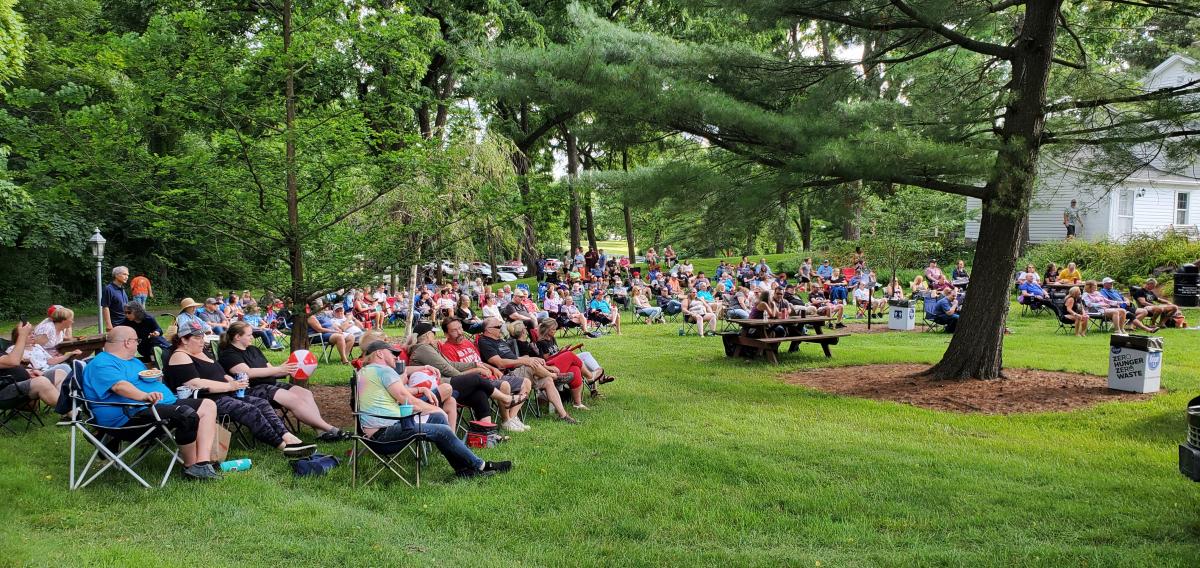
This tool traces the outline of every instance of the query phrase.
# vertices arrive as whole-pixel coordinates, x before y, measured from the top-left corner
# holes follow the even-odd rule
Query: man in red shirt
[[[506,374],[501,370],[482,361],[481,357],[476,345],[464,334],[461,319],[447,319],[441,325],[447,339],[438,345],[439,350],[448,361],[476,363],[488,368],[491,376],[486,378],[493,381],[495,387],[508,394],[532,393],[532,381],[527,370],[523,369]],[[514,417],[523,428],[528,429],[518,418],[523,403],[511,408],[501,408],[502,421],[505,422]]]
[[[150,280],[144,274],[140,274],[131,280],[129,284],[130,288],[130,292],[132,299],[141,303],[144,308],[146,306],[148,298],[153,298],[152,286]]]

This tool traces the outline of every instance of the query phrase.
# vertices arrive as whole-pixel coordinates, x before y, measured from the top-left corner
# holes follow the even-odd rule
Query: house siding
[[[1045,168],[1038,178],[1029,219],[1029,230],[1030,242],[1039,243],[1066,239],[1066,231],[1063,225],[1062,213],[1072,199],[1076,199],[1081,210],[1082,227],[1078,236],[1092,241],[1108,237],[1110,229],[1111,207],[1108,190],[1090,187],[1081,182],[1076,173],[1056,168]],[[968,198],[966,207],[969,214],[965,227],[965,237],[973,240],[978,238],[980,200]]]

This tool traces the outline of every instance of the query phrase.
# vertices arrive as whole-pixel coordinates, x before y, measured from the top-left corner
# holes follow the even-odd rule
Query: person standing
[[[112,331],[115,326],[119,326],[125,322],[124,309],[129,300],[124,287],[129,278],[129,269],[124,266],[118,266],[112,269],[113,281],[104,288],[101,297],[102,314],[104,322],[103,328],[105,332]]]
[[[147,305],[147,300],[154,297],[150,280],[143,273],[138,276],[133,278],[130,282],[130,294],[134,300],[140,303],[143,307]]]
[[[1082,229],[1082,224],[1080,215],[1080,211],[1077,206],[1077,201],[1072,199],[1069,206],[1063,209],[1063,223],[1066,230],[1066,239],[1073,239],[1077,234],[1077,227]]]

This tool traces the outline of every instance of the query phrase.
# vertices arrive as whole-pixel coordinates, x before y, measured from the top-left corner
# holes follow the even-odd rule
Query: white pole
[[[102,256],[97,256],[97,261],[96,265],[97,275],[96,279],[97,283],[98,327],[98,334],[105,335],[102,297],[103,295]]]

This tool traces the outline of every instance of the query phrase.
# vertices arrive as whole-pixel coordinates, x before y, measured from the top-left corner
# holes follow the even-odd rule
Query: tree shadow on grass
[[[1181,409],[1178,410],[1170,410],[1147,416],[1132,422],[1120,429],[1121,433],[1135,440],[1160,444],[1174,444],[1181,443],[1186,440],[1186,412]]]

